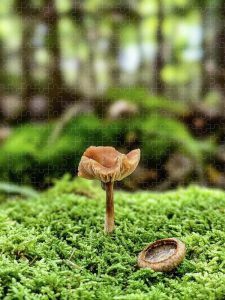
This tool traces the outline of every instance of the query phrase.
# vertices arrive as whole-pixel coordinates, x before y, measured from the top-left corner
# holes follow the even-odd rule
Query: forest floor
[[[56,183],[54,187],[34,198],[22,199],[15,196],[11,196],[1,200],[0,217],[0,242],[1,246],[0,269],[0,299],[11,299],[130,299],[224,299],[225,293],[225,254],[224,250],[225,240],[225,193],[218,190],[211,190],[194,186],[188,188],[166,193],[152,193],[140,191],[133,194],[115,190],[116,231],[110,236],[106,236],[103,231],[105,206],[104,191],[99,187],[98,183],[77,178],[72,182],[66,177]],[[137,267],[137,255],[147,244],[161,238],[176,237],[186,244],[187,250],[186,258],[177,269],[169,273],[158,273]]]

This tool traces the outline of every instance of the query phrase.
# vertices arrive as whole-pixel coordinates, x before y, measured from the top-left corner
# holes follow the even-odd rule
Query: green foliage
[[[0,194],[18,194],[25,197],[38,197],[38,193],[36,191],[29,187],[16,185],[11,183],[6,183],[0,182]]]
[[[131,123],[126,120],[111,121],[99,119],[92,115],[78,117],[72,120],[64,129],[58,139],[52,144],[48,145],[48,138],[53,130],[54,124],[45,124],[39,125],[35,124],[25,125],[15,130],[13,134],[5,143],[1,148],[0,157],[0,177],[2,181],[31,183],[35,185],[39,183],[38,187],[51,182],[54,177],[58,178],[64,174],[65,170],[74,175],[80,159],[85,149],[91,145],[111,145],[117,148],[123,148],[124,151],[128,151],[129,145],[129,136],[132,135],[136,136],[138,147],[141,148],[143,161],[153,166],[157,163],[167,159],[168,155],[174,150],[186,153],[200,163],[212,153],[215,147],[212,140],[202,141],[198,141],[193,138],[183,123],[175,119],[167,117],[156,112],[149,117],[142,117],[134,118]]]
[[[164,98],[154,97],[148,97],[145,102],[145,106],[151,111],[160,111],[164,112],[177,114],[180,115],[188,113],[188,109],[187,105],[183,102],[170,100]]]
[[[149,90],[142,88],[112,88],[107,92],[108,97],[111,101],[115,101],[119,99],[124,99],[137,104],[144,108],[145,113],[145,117],[136,119],[133,123],[134,130],[141,132],[141,143],[142,155],[144,159],[153,162],[161,161],[167,157],[170,152],[176,148],[180,149],[183,152],[188,152],[188,154],[199,158],[203,153],[199,143],[191,136],[184,124],[180,121],[168,116],[171,114],[185,115],[188,111],[186,104],[182,102],[168,100],[162,97],[149,96]]]
[[[29,182],[29,178],[35,165],[35,156],[36,154],[44,144],[50,128],[48,125],[25,125],[19,127],[15,129],[11,137],[1,146],[0,161],[0,171],[2,179],[8,181],[16,181],[20,182],[22,181]],[[26,175],[28,178],[24,178]]]
[[[34,124],[25,125],[15,130],[11,137],[7,140],[1,148],[0,157],[0,178],[6,181],[23,182],[36,184],[39,182],[41,185],[46,178],[48,183],[49,178],[62,176],[66,171],[75,174],[76,168],[85,149],[91,145],[112,145],[116,146],[127,129],[126,122],[121,122],[113,123],[101,120],[92,115],[78,117],[71,121],[64,129],[61,135],[54,144],[48,145],[48,138],[53,128],[54,124],[44,124],[40,125]]]
[[[150,95],[148,90],[144,88],[135,88],[131,87],[129,88],[113,88],[109,89],[106,96],[109,100],[110,101],[116,101],[121,99],[129,101],[129,102],[137,104],[146,109],[150,112],[160,111],[164,112],[177,114],[180,115],[188,112],[188,108],[187,106],[184,102],[178,101],[169,100],[163,97],[154,96]]]
[[[156,156],[159,159],[166,156],[169,151],[173,149],[176,144],[175,137],[179,137],[181,132],[187,134],[187,133],[181,123],[175,120],[165,117],[161,117],[156,114],[149,118],[148,118],[141,124],[144,135],[143,140],[143,150],[146,155],[146,157],[152,148],[152,154]]]
[[[223,299],[225,294],[224,247],[225,242],[224,225],[224,218],[225,194],[219,191],[192,187],[186,190],[161,194],[156,194],[141,192],[131,194],[115,191],[116,229],[112,236],[106,236],[103,231],[105,206],[104,193],[97,187],[95,182],[79,179],[79,183],[70,182],[65,178],[53,188],[36,199],[23,201],[9,201],[1,204],[0,215],[1,224],[0,229],[1,254],[0,261],[0,297],[6,299],[138,299]],[[147,244],[161,238],[177,237],[185,243],[187,248],[187,254],[183,263],[175,271],[168,273],[156,273],[150,270],[137,268],[137,255]],[[78,186],[87,191],[95,191],[96,199],[91,199],[86,196],[79,196],[74,193],[74,186]]]
[[[144,99],[148,96],[148,92],[147,89],[143,88],[132,87],[128,88],[124,88],[112,87],[114,88],[110,88],[107,93],[108,98],[113,101],[121,99],[121,98],[124,99],[139,103],[142,103]]]
[[[143,133],[142,142],[142,152],[145,157],[154,160],[161,160],[168,155],[168,153],[176,149],[177,150],[188,155],[196,160],[202,161],[205,158],[211,153],[212,154],[215,148],[215,145],[213,139],[211,139],[204,141],[194,139],[186,127],[181,121],[164,116],[162,116],[156,113],[150,117],[143,120],[139,123],[139,127]]]

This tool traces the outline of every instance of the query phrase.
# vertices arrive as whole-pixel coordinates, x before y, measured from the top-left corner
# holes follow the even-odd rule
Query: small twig
[[[39,195],[39,193],[35,190],[29,187],[17,185],[13,183],[10,183],[0,182],[0,194],[2,193],[10,195],[8,194],[12,194],[19,195],[26,197],[37,198]]]
[[[48,139],[48,143],[47,144],[48,146],[53,144],[61,133],[63,129],[70,120],[84,110],[84,104],[77,104],[77,103],[73,105],[65,109],[65,110],[58,121],[57,122],[55,126]]]
[[[82,268],[80,266],[74,263],[69,260],[64,260],[64,263],[70,267],[77,268]]]
[[[36,261],[37,257],[36,255],[30,262],[29,264],[31,265]]]
[[[68,259],[68,260],[72,260],[70,259],[72,258],[74,254],[76,249],[74,247],[73,250],[72,250],[69,258]]]
[[[80,191],[76,191],[73,193],[80,196],[84,196],[91,199],[95,199],[95,198],[92,193],[87,191],[83,191],[79,190]]]

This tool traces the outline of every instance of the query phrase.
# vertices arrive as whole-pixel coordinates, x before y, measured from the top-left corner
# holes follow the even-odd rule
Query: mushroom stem
[[[106,184],[105,182],[106,198],[106,209],[105,226],[105,231],[108,235],[109,234],[113,231],[114,227],[114,207],[113,190],[113,182],[107,182]]]

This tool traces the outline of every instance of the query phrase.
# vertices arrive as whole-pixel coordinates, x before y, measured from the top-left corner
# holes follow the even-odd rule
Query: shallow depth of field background
[[[0,0],[0,181],[33,186],[40,190],[52,184],[53,179],[62,177],[66,172],[75,176],[81,155],[89,145],[111,145],[125,153],[137,147],[141,149],[142,155],[140,165],[134,174],[117,186],[129,190],[144,189],[165,190],[192,183],[225,188],[225,130],[224,126],[225,114],[225,1],[188,0],[125,0],[121,1],[85,0],[80,1],[66,0]]]

